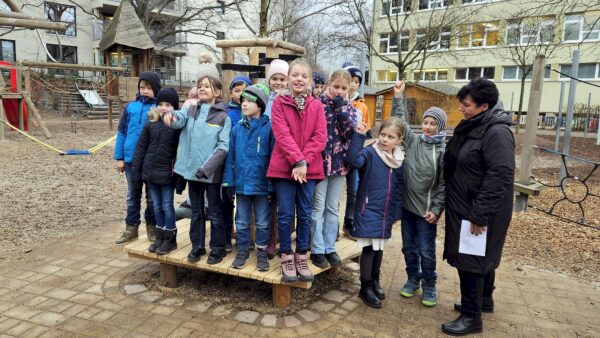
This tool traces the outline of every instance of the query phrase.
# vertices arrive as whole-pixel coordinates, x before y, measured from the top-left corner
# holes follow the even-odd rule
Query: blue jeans
[[[278,202],[278,236],[280,244],[280,253],[292,254],[291,239],[291,226],[295,211],[297,211],[296,234],[296,252],[304,252],[308,251],[310,227],[311,225],[312,201],[316,180],[310,180],[306,183],[302,184],[292,180],[282,179],[276,179],[275,184],[276,194]]]
[[[142,191],[142,187],[145,186],[146,206],[144,214],[145,222],[151,225],[156,225],[156,220],[153,208],[153,203],[149,189],[147,184],[145,184],[141,181],[137,182],[133,182],[132,177],[132,163],[125,163],[125,174],[128,186],[127,197],[127,214],[125,220],[126,225],[131,226],[138,227],[141,221],[140,218]]]
[[[315,188],[313,200],[313,208],[311,216],[312,222],[311,233],[312,237],[311,250],[311,254],[318,254],[333,253],[337,251],[335,245],[339,228],[339,210],[340,198],[345,180],[345,176],[329,176],[317,184]]]
[[[190,229],[190,239],[193,249],[205,247],[206,226],[205,224],[206,216],[204,210],[204,201],[205,191],[208,201],[208,217],[211,223],[210,246],[211,249],[224,249],[225,243],[225,232],[221,210],[221,193],[220,184],[215,184],[193,181],[188,181],[189,193],[189,197],[191,202],[192,210]]]
[[[158,185],[150,183],[149,188],[154,203],[153,205],[157,223],[156,224],[158,228],[171,231],[176,230],[175,217],[175,209],[173,204],[174,194],[174,186],[170,184],[166,185]]]
[[[358,188],[359,176],[358,169],[353,169],[346,175],[347,193],[347,197],[345,213],[344,219],[352,221],[354,220],[354,211],[356,199],[356,196]]]
[[[403,208],[401,227],[403,247],[402,251],[404,255],[406,266],[406,271],[409,278],[429,280],[436,279],[436,242],[435,244],[437,225],[428,223],[425,218],[415,214]]]
[[[256,232],[256,246],[260,249],[264,249],[268,245],[272,218],[271,207],[268,200],[268,196],[248,195],[237,194],[236,197],[237,200],[235,220],[237,232],[237,245],[240,251],[245,251],[249,249],[251,235],[250,230],[250,226],[252,215],[252,211],[254,211],[254,220]]]

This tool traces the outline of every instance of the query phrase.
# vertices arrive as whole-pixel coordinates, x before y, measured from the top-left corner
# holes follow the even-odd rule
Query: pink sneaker
[[[296,269],[296,266],[294,260],[294,254],[287,254],[281,253],[281,266],[280,264],[281,271],[281,283],[296,283],[298,280]]]
[[[315,279],[314,278],[310,269],[308,265],[308,256],[305,252],[305,254],[295,253],[295,258],[296,268],[298,275],[298,280],[306,282],[311,282]]]

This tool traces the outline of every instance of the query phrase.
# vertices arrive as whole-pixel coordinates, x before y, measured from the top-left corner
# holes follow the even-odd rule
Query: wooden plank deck
[[[301,282],[290,284],[281,284],[280,261],[277,257],[269,261],[270,271],[261,272],[256,269],[256,250],[252,251],[246,265],[241,269],[235,269],[231,266],[237,253],[237,246],[234,246],[232,252],[228,253],[221,263],[213,265],[207,265],[208,254],[203,256],[198,263],[188,263],[187,256],[191,249],[191,243],[189,237],[190,219],[178,221],[177,249],[167,255],[158,255],[148,251],[149,244],[146,235],[142,235],[136,240],[127,244],[124,248],[130,257],[161,263],[161,280],[166,282],[171,281],[169,286],[176,286],[175,266],[203,270],[262,281],[273,285],[273,300],[275,305],[279,307],[287,307],[291,300],[291,287],[308,289],[312,286],[312,282]],[[360,255],[361,250],[353,240],[341,235],[336,245],[337,252],[343,262],[356,258]],[[309,266],[314,276],[324,272],[332,268],[323,269],[316,266],[309,260]],[[210,236],[210,227],[207,221],[206,243],[208,244]],[[295,239],[295,232],[292,237]]]

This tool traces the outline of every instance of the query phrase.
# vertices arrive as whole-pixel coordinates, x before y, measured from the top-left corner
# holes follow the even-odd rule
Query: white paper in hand
[[[487,231],[485,231],[481,234],[477,236],[471,233],[471,222],[467,220],[462,220],[461,223],[460,239],[459,246],[459,253],[480,256],[485,256],[487,239]]]

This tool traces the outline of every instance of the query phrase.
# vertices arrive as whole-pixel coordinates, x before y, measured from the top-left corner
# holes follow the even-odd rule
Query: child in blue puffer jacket
[[[405,123],[399,118],[393,117],[386,120],[382,126],[377,140],[373,145],[363,148],[366,138],[367,126],[363,122],[357,128],[349,147],[348,156],[348,161],[351,166],[359,170],[359,182],[353,226],[351,230],[351,235],[357,238],[357,244],[363,249],[360,258],[360,273],[361,287],[359,296],[367,305],[376,308],[381,308],[381,300],[385,298],[385,293],[379,282],[384,247],[391,236],[392,225],[401,219],[403,194],[403,169],[404,151],[400,145],[404,137]]]
[[[121,245],[137,238],[140,221],[140,215],[142,191],[142,181],[134,182],[132,178],[132,164],[137,143],[142,130],[147,120],[147,113],[156,106],[156,97],[161,88],[158,74],[151,72],[144,72],[139,76],[138,91],[135,100],[130,102],[125,106],[120,118],[119,122],[114,154],[114,158],[117,162],[117,170],[126,174],[128,187],[127,198],[127,214],[125,220],[126,226],[125,230],[115,244]],[[146,184],[146,204],[145,217],[148,240],[152,243],[155,239],[156,220],[151,197]]]
[[[243,118],[232,129],[223,180],[224,199],[232,201],[236,195],[237,203],[235,220],[237,232],[237,242],[238,252],[231,266],[236,269],[240,269],[245,266],[250,254],[250,224],[253,213],[255,220],[257,256],[257,271],[269,271],[268,255],[266,248],[269,243],[269,236],[272,220],[272,214],[270,196],[274,191],[266,175],[275,141],[271,127],[271,122],[268,116],[264,114],[265,108],[269,98],[269,88],[263,84],[258,84],[246,88],[242,94],[242,110]]]

